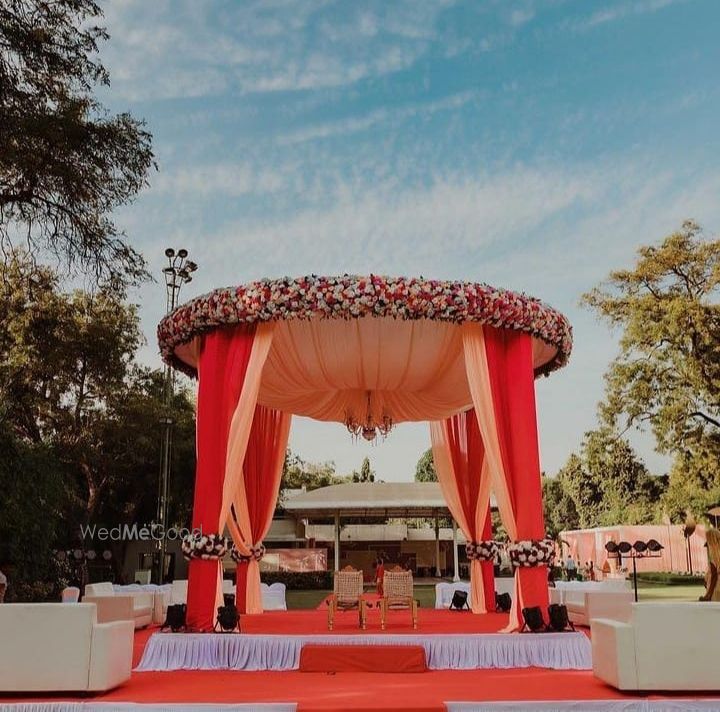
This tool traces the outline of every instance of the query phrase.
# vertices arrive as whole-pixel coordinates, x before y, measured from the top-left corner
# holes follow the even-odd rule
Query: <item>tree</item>
[[[420,482],[438,482],[437,475],[434,465],[432,450],[431,448],[425,451],[417,462],[415,474],[415,481]]]
[[[546,531],[551,538],[556,539],[561,531],[580,528],[580,522],[574,500],[564,486],[564,482],[558,477],[551,477],[543,476],[542,481],[544,516]]]
[[[94,0],[8,0],[0,4],[0,201],[0,246],[7,252],[21,239],[32,255],[39,251],[51,254],[68,267],[90,271],[99,281],[136,282],[147,277],[143,257],[131,248],[110,217],[114,209],[131,202],[145,183],[152,164],[151,137],[142,123],[126,113],[111,116],[93,95],[95,86],[109,84],[109,75],[98,59],[99,44],[108,38],[105,29],[94,24],[103,13]]]
[[[322,487],[349,482],[351,478],[337,475],[334,462],[315,463],[307,462],[288,448],[286,452],[281,482],[281,493],[289,489],[299,489],[304,488],[309,491]]]
[[[46,533],[32,538],[39,544],[31,550],[48,561],[50,548],[93,547],[92,542],[81,541],[80,524],[110,525],[136,522],[141,526],[155,518],[161,417],[168,415],[163,399],[163,373],[137,367],[135,353],[142,341],[135,307],[124,302],[122,293],[101,289],[94,293],[61,291],[56,273],[16,254],[8,264],[0,263],[0,423],[5,469],[0,468],[2,491],[8,502],[22,502],[26,508],[12,506],[17,518],[0,516],[0,543],[5,541],[23,576],[39,576],[40,569],[31,555],[22,521],[42,515]],[[170,508],[171,522],[188,523],[194,468],[194,405],[186,388],[178,388],[171,408],[176,430]],[[125,546],[114,546],[118,564]],[[27,473],[28,479],[16,477],[18,472]]]
[[[371,469],[369,457],[365,457],[362,462],[361,469],[358,474],[355,470],[352,474],[351,478],[353,482],[375,482],[375,472]]]
[[[557,530],[626,524],[645,524],[657,519],[659,514],[657,505],[666,484],[663,478],[653,477],[636,455],[629,443],[606,427],[586,433],[579,455],[573,453],[552,482],[544,482],[544,492],[548,497],[546,504],[546,517],[551,528]]]
[[[640,248],[634,269],[612,272],[607,282],[584,296],[584,302],[614,327],[621,329],[620,353],[606,373],[606,395],[600,411],[605,423],[626,428],[648,422],[656,439],[658,450],[674,457],[668,496],[673,496],[672,509],[682,511],[691,501],[702,510],[716,502],[720,485],[720,322],[718,291],[720,284],[720,240],[706,240],[697,224],[689,221],[659,245]],[[687,491],[687,479],[694,482],[692,491]]]

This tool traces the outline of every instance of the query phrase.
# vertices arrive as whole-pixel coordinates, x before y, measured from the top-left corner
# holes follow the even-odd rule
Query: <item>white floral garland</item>
[[[541,540],[524,540],[512,542],[507,545],[507,549],[511,563],[515,567],[519,567],[552,566],[555,558],[555,542],[551,539],[545,539]]]
[[[250,556],[243,555],[237,547],[233,545],[231,552],[231,559],[237,563],[248,563],[252,560],[259,562],[264,556],[266,552],[265,546],[261,543],[250,547]]]
[[[494,540],[483,540],[478,542],[473,541],[466,543],[466,553],[468,560],[494,561],[502,548],[502,544]]]
[[[210,560],[218,560],[224,557],[232,545],[229,539],[219,534],[212,534],[206,535],[197,533],[191,533],[183,537],[181,544],[182,553],[187,560],[195,559]]]

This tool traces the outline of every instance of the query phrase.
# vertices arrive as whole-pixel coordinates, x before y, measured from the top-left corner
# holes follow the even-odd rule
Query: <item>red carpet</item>
[[[304,645],[300,653],[299,668],[300,672],[325,672],[329,673],[346,672],[403,673],[421,673],[427,671],[425,651],[422,646],[409,645],[403,646],[384,645],[372,646],[350,645],[313,645]]]
[[[410,611],[389,611],[386,630],[382,631],[380,625],[380,610],[370,607],[367,614],[367,629],[363,631],[359,628],[357,611],[338,611],[335,616],[333,632],[327,630],[327,611],[322,609],[312,610],[274,611],[256,615],[242,615],[241,620],[242,632],[257,634],[283,634],[287,635],[336,634],[405,634],[472,633],[493,633],[499,631],[508,624],[508,614],[492,613],[481,615],[474,615],[469,612],[461,612],[420,608],[418,616],[419,625],[417,630],[413,630]]]
[[[182,703],[297,702],[301,712],[336,710],[368,711],[389,710],[442,711],[445,701],[557,700],[638,699],[631,695],[624,695],[595,679],[591,672],[572,672],[530,668],[517,670],[429,671],[421,675],[397,673],[337,673],[265,672],[183,671],[163,673],[134,673],[129,682],[111,692],[90,698],[99,702],[117,701]],[[70,700],[89,701],[87,697],[64,695],[27,697],[17,696],[0,698],[0,702]],[[157,629],[137,632],[134,658],[137,662],[147,638]],[[421,634],[424,614],[431,611],[421,611]],[[678,698],[693,697],[686,694],[678,694]],[[475,620],[485,616],[466,616]]]

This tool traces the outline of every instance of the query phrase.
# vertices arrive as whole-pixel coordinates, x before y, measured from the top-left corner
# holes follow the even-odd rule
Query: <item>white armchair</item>
[[[286,599],[286,585],[280,582],[276,582],[269,585],[265,583],[261,583],[261,589],[263,609],[267,611],[278,610],[287,610]]]
[[[62,603],[75,603],[79,602],[80,590],[78,587],[70,586],[63,589],[61,593],[61,599]]]
[[[720,639],[720,603],[676,602],[672,603],[636,603],[631,606],[631,618],[629,622],[593,618],[591,625],[593,671],[596,677],[621,690],[642,690],[683,691],[720,690],[720,677],[717,658],[713,651],[712,642]]]
[[[130,678],[133,647],[133,625],[131,621],[96,622],[96,606],[91,604],[34,603],[0,605],[0,631],[9,644],[0,646],[0,692],[12,692],[105,691],[117,686]]]
[[[616,590],[562,590],[549,588],[550,603],[558,603],[566,605],[569,619],[574,625],[590,626],[590,620],[597,618],[602,618],[628,622],[631,614],[631,606],[633,602],[633,595],[632,591]]]
[[[145,627],[152,622],[154,601],[153,594],[141,590],[126,594],[118,594],[114,592],[113,584],[106,582],[86,585],[83,602],[94,603],[97,607],[97,620],[102,623],[120,620],[132,620],[135,628]]]

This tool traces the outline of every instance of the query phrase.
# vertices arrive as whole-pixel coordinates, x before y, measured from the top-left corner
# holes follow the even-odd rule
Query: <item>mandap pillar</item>
[[[439,578],[442,574],[441,575],[440,560],[440,552],[439,529],[439,517],[436,511],[434,519],[435,543],[435,576]]]

